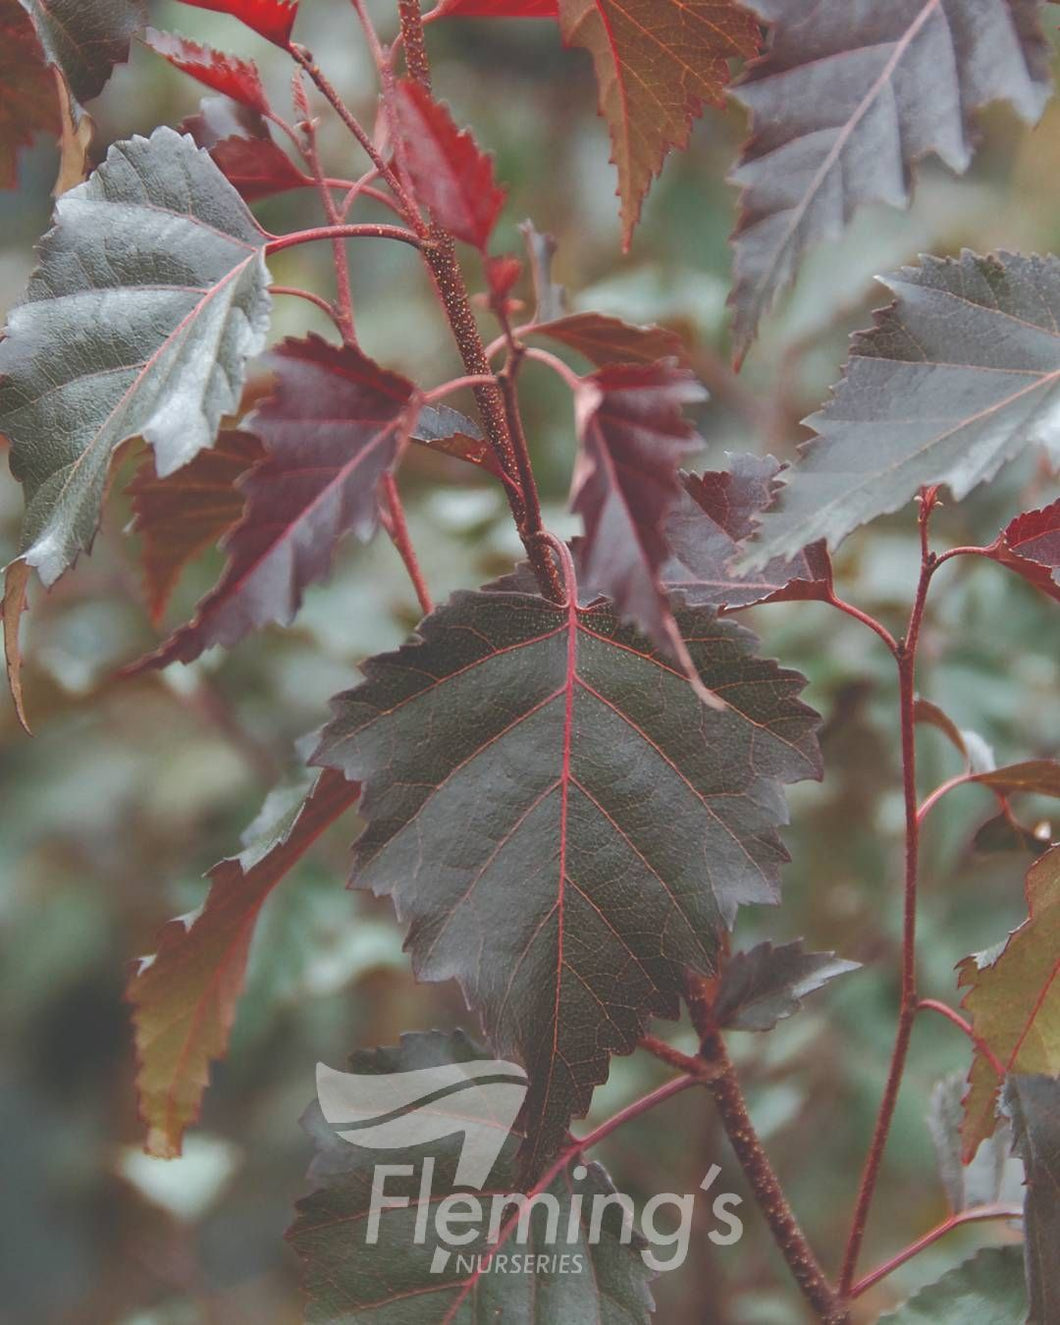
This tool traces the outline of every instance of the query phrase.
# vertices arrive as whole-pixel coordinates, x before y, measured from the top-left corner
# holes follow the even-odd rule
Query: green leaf
[[[1060,1073],[1060,847],[1055,847],[1031,865],[1025,884],[1029,918],[998,947],[966,958],[959,965],[959,983],[968,988],[961,1005],[969,1015],[974,1032],[1008,1072],[1055,1075]],[[964,1158],[969,1161],[982,1139],[992,1134],[996,1124],[996,1103],[1002,1083],[989,1057],[977,1048],[968,1080],[963,1128]]]
[[[354,803],[360,790],[334,773],[320,775],[311,789],[274,791],[245,835],[246,849],[236,858],[224,860],[210,872],[211,888],[203,908],[170,921],[159,933],[157,952],[137,962],[125,995],[132,1005],[139,1065],[137,1080],[142,1118],[148,1130],[145,1149],[163,1158],[180,1155],[183,1132],[197,1117],[211,1062],[225,1055],[258,915],[271,892],[322,833]]]
[[[895,1312],[885,1314],[879,1320],[894,1325],[1017,1325],[1025,1319],[1027,1307],[1021,1251],[1019,1247],[985,1248],[918,1292]]]
[[[263,234],[238,195],[206,154],[169,128],[158,128],[148,141],[140,137],[112,146],[104,166],[58,202],[56,227],[42,241],[40,263],[23,302],[13,310],[0,351],[0,430],[12,440],[11,469],[24,488],[27,508],[20,555],[50,586],[91,542],[96,528],[111,458],[119,444],[140,434],[154,446],[157,474],[166,477],[213,443],[221,418],[238,407],[248,359],[263,347],[270,309]]]
[[[1030,1309],[1028,1320],[1036,1325],[1049,1325],[1060,1318],[1060,1265],[1057,1254],[1060,1244],[1060,1077],[1013,1075],[1008,1080],[1005,1091],[1005,1108],[1012,1121],[1015,1150],[1024,1161],[1026,1190],[1024,1215],[1025,1263]]]
[[[145,0],[19,0],[31,17],[48,60],[62,71],[75,98],[82,102],[97,96],[108,80],[115,65],[128,60],[131,38],[143,28],[147,17]]]
[[[559,1146],[571,1117],[584,1113],[613,1053],[630,1053],[651,1015],[675,1016],[686,969],[713,973],[720,929],[731,925],[739,903],[776,901],[784,851],[775,829],[787,819],[781,784],[819,775],[815,714],[796,699],[804,679],[754,655],[754,636],[708,610],[677,612],[678,625],[703,682],[730,705],[720,713],[702,704],[680,670],[599,602],[585,609],[561,607],[520,591],[460,593],[420,625],[421,639],[365,665],[366,683],[339,697],[316,760],[366,784],[362,810],[369,824],[355,849],[353,883],[393,897],[421,979],[459,979],[500,1057],[520,1057],[532,1078],[527,1110],[531,1172]]]
[[[712,1010],[714,1018],[721,1028],[768,1032],[780,1020],[791,1016],[801,1009],[801,999],[838,976],[860,968],[860,964],[836,957],[834,953],[806,953],[801,939],[778,947],[769,942],[763,942],[747,952],[736,953],[726,964],[713,999]]]
[[[833,547],[858,526],[909,503],[923,485],[946,484],[958,500],[995,475],[1004,462],[1033,445],[1041,445],[1060,462],[1060,331],[1060,259],[1006,254],[984,257],[965,251],[959,259],[924,258],[921,267],[903,269],[883,282],[897,295],[895,304],[875,314],[876,326],[854,338],[844,377],[825,409],[806,420],[819,436],[809,444],[776,503],[762,518],[758,539],[748,550],[747,567],[761,565],[778,556],[792,557],[821,537]]]
[[[592,1236],[593,1202],[614,1193],[606,1172],[576,1155],[540,1188],[541,1194],[520,1229],[515,1205],[500,1211],[495,1259],[487,1273],[475,1272],[492,1248],[487,1238],[494,1199],[520,1191],[514,1175],[515,1144],[506,1146],[483,1188],[458,1198],[469,1219],[458,1231],[471,1239],[458,1247],[440,1238],[433,1215],[442,1197],[452,1194],[460,1136],[413,1149],[382,1152],[352,1145],[332,1132],[315,1101],[302,1121],[319,1147],[309,1176],[324,1185],[298,1204],[298,1217],[287,1235],[302,1262],[309,1324],[361,1320],[398,1325],[433,1325],[442,1320],[458,1325],[494,1320],[509,1325],[631,1325],[651,1319],[650,1273],[640,1255],[645,1245],[637,1233],[624,1233],[621,1209],[613,1203],[603,1213],[599,1237]],[[354,1054],[348,1066],[359,1074],[403,1072],[489,1057],[459,1033],[404,1034],[399,1046]],[[408,1165],[408,1175],[387,1175],[386,1197],[408,1196],[409,1205],[382,1209],[376,1243],[367,1242],[375,1165]],[[415,1239],[421,1183],[428,1158],[435,1162],[423,1239]],[[511,1272],[501,1256],[545,1256],[526,1272]],[[546,1201],[554,1201],[558,1216],[553,1236],[549,1236]]]

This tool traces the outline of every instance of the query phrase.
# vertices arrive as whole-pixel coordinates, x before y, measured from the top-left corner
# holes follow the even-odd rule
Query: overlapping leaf
[[[821,537],[833,547],[858,526],[911,501],[922,485],[946,484],[959,500],[978,484],[992,478],[1004,462],[1030,446],[1039,445],[1060,459],[1060,259],[1005,254],[984,257],[965,251],[959,259],[924,258],[921,267],[904,269],[884,282],[897,295],[895,304],[875,314],[875,327],[854,337],[844,377],[826,407],[806,421],[819,435],[807,447],[774,508],[766,514],[747,565],[761,565],[778,556],[792,556]]]
[[[530,1072],[528,1163],[532,1172],[559,1146],[571,1116],[583,1114],[612,1054],[630,1052],[650,1015],[675,1015],[686,969],[712,972],[720,929],[730,924],[740,902],[775,900],[783,852],[775,828],[787,818],[780,783],[818,775],[814,715],[796,699],[803,679],[754,657],[752,635],[707,611],[680,612],[677,622],[704,683],[728,701],[722,713],[703,706],[681,672],[603,605],[567,609],[513,589],[459,594],[421,625],[422,639],[367,663],[365,684],[339,697],[316,760],[366,784],[362,809],[369,825],[355,848],[353,883],[393,897],[420,978],[459,980],[500,1056],[520,1058]]]
[[[220,420],[239,403],[247,359],[262,348],[269,316],[264,237],[240,198],[206,155],[168,128],[158,128],[149,140],[138,138],[115,145],[90,180],[58,201],[56,226],[41,243],[41,264],[31,280],[26,298],[12,313],[0,351],[0,430],[11,439],[11,467],[25,491],[26,509],[21,556],[50,586],[93,539],[112,454],[128,438],[142,435],[154,448],[157,472],[165,477],[213,443]]]
[[[770,456],[732,455],[730,470],[681,475],[682,492],[666,521],[665,537],[671,554],[661,573],[664,584],[690,605],[738,608],[757,603],[804,599],[828,600],[831,594],[832,575],[830,560],[822,542],[812,544],[792,559],[775,558],[758,571],[737,573],[732,568],[745,541],[754,533],[756,521],[774,503],[779,486],[776,479],[783,467]]]
[[[678,467],[680,460],[703,444],[683,413],[683,404],[702,400],[706,394],[689,372],[666,360],[652,365],[611,365],[583,379],[576,403],[581,446],[572,485],[571,508],[585,520],[582,566],[586,584],[612,597],[622,615],[634,620],[661,646],[673,643],[669,612],[657,575],[668,553],[663,528],[679,496]]]
[[[1060,601],[1060,500],[1045,508],[1023,513],[1009,524],[988,551],[991,558],[1019,574],[1054,599]]]
[[[180,1153],[183,1131],[197,1118],[211,1063],[225,1054],[257,917],[269,894],[326,828],[354,803],[359,790],[338,774],[325,772],[307,794],[272,796],[247,834],[248,844],[242,855],[222,862],[211,871],[211,891],[201,911],[170,921],[159,934],[157,953],[140,960],[128,984],[127,997],[133,1006],[139,1066],[137,1081],[142,1119],[148,1129],[146,1148],[150,1153],[168,1158]]]
[[[378,525],[377,487],[384,473],[393,466],[412,423],[412,384],[402,377],[385,371],[353,347],[331,345],[317,336],[286,341],[265,361],[275,375],[275,394],[248,418],[246,427],[264,444],[266,455],[240,485],[246,502],[245,517],[224,542],[229,559],[221,581],[199,605],[194,618],[138,666],[162,667],[174,661],[189,662],[213,644],[231,646],[250,631],[272,622],[290,623],[299,609],[305,587],[328,576],[338,541],[350,531],[367,541]]]
[[[781,1020],[791,1016],[800,1010],[803,998],[842,974],[859,969],[859,963],[837,958],[833,952],[805,952],[802,939],[776,947],[765,941],[748,951],[735,954],[727,961],[712,1000],[712,1016],[719,1027],[737,1030],[769,1031]]]
[[[298,0],[182,0],[186,4],[199,8],[230,15],[237,19],[268,40],[283,48],[287,48],[298,11]]]
[[[1,0],[0,5],[0,188],[13,188],[17,182],[17,161],[19,150],[30,144],[38,133],[45,132],[58,136],[60,129],[59,106],[55,77],[45,62],[33,25],[18,0]]]
[[[268,124],[260,113],[224,98],[206,98],[201,102],[199,113],[189,117],[181,126],[182,131],[190,134],[198,146],[207,149],[216,165],[246,201],[252,202],[281,193],[306,187],[311,181],[273,140]]]
[[[962,1003],[976,1034],[1009,1073],[1060,1075],[1060,847],[1055,847],[1033,863],[1025,882],[1029,917],[1001,946],[966,958],[960,965],[960,984],[968,988]],[[966,1162],[974,1155],[981,1140],[992,1135],[996,1122],[996,1108],[1001,1082],[988,1056],[977,1048],[968,1080],[962,1135]]]
[[[101,92],[115,66],[128,60],[131,40],[143,27],[146,21],[146,0],[47,0],[19,0],[23,7],[30,15],[47,59],[60,70],[78,103],[90,100]]]
[[[752,111],[752,132],[732,180],[742,186],[742,213],[735,237],[734,338],[738,354],[745,353],[759,321],[792,278],[808,246],[839,236],[857,206],[869,202],[908,205],[914,162],[933,152],[952,169],[963,173],[972,159],[975,112],[990,101],[1006,99],[1027,122],[1038,119],[1049,94],[1048,48],[1038,23],[1039,0],[848,0],[844,3],[810,4],[803,0],[749,0],[750,7],[772,26],[767,52],[734,88],[734,95]]]
[[[171,593],[184,567],[197,555],[213,545],[241,520],[245,501],[236,481],[264,456],[261,445],[251,434],[235,430],[222,430],[213,449],[201,452],[191,463],[162,481],[156,476],[152,459],[146,456],[130,487],[134,514],[133,530],[144,538],[142,559],[150,612],[156,623],[160,620]]]
[[[419,84],[407,79],[398,82],[395,99],[396,125],[418,201],[430,208],[437,221],[458,238],[484,251],[507,195],[495,182],[492,159],[479,149],[469,131],[458,130],[447,108],[433,99],[430,93]]]
[[[760,35],[753,17],[732,0],[588,0],[559,0],[559,21],[565,44],[585,48],[593,58],[599,92],[599,107],[611,133],[612,159],[617,168],[624,243],[628,247],[644,198],[670,150],[687,146],[692,122],[706,104],[721,104],[729,77],[729,60],[756,54]]]
[[[1018,1246],[984,1248],[919,1291],[896,1311],[887,1313],[880,1318],[880,1325],[959,1325],[1013,1325],[1026,1319],[1027,1301],[1022,1255]]]
[[[513,1203],[499,1209],[496,1239],[488,1240],[493,1203],[521,1190],[516,1180],[513,1143],[505,1148],[483,1188],[461,1199],[471,1217],[460,1230],[461,1245],[441,1239],[431,1213],[453,1189],[461,1136],[391,1153],[388,1163],[408,1165],[409,1176],[389,1174],[386,1194],[408,1198],[408,1206],[393,1205],[380,1213],[377,1242],[368,1243],[367,1230],[378,1153],[349,1143],[332,1132],[314,1101],[302,1121],[318,1146],[310,1176],[323,1185],[298,1204],[298,1217],[287,1235],[302,1262],[308,1322],[401,1320],[402,1325],[434,1325],[441,1320],[466,1325],[485,1320],[538,1325],[592,1320],[600,1325],[647,1325],[652,1306],[641,1236],[623,1229],[621,1209],[613,1203],[602,1210],[593,1234],[594,1200],[614,1192],[601,1166],[575,1158],[529,1194],[542,1196],[519,1224],[520,1206]],[[488,1057],[459,1034],[434,1033],[402,1035],[401,1045],[352,1055],[349,1070],[360,1075],[411,1072]],[[506,1273],[500,1261],[488,1268],[491,1250],[502,1256],[535,1257],[523,1273]],[[426,1159],[434,1160],[428,1209],[420,1206],[420,1184]],[[549,1231],[546,1195],[558,1209],[554,1230]],[[423,1236],[416,1236],[416,1220],[424,1219]]]
[[[1024,1162],[1026,1189],[1024,1208],[1024,1255],[1029,1303],[1028,1320],[1034,1325],[1047,1325],[1060,1317],[1060,1264],[1056,1255],[1060,1242],[1060,1077],[1014,1074],[1005,1085],[1005,1109],[1012,1122],[1014,1149]]]
[[[186,39],[178,35],[149,28],[144,36],[144,43],[178,69],[188,74],[204,85],[262,114],[266,114],[270,108],[257,66],[251,61],[226,54]]]

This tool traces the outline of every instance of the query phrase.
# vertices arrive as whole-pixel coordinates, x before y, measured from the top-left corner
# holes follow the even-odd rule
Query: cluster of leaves
[[[21,712],[19,625],[32,569],[48,589],[92,546],[119,452],[146,444],[132,489],[150,612],[158,621],[184,565],[219,542],[228,564],[193,616],[127,672],[187,662],[273,623],[289,624],[349,533],[368,541],[382,524],[414,568],[393,481],[410,446],[429,447],[490,473],[504,488],[530,560],[503,579],[430,608],[409,644],[365,662],[363,683],[339,695],[309,763],[322,770],[310,787],[268,803],[242,854],[215,867],[204,908],[170,923],[130,980],[149,1150],[174,1156],[230,1033],[256,919],[266,898],[327,827],[356,805],[364,825],[353,855],[352,884],[392,898],[420,979],[458,981],[495,1055],[519,1059],[531,1079],[518,1155],[496,1177],[503,1191],[515,1174],[571,1202],[578,1182],[607,1192],[603,1171],[572,1177],[580,1147],[568,1137],[616,1055],[632,1053],[655,1018],[676,1018],[689,995],[714,1030],[767,1030],[851,963],[792,944],[731,954],[729,936],[740,905],[778,902],[786,785],[821,775],[816,716],[799,698],[804,678],[766,658],[732,613],[755,604],[812,600],[838,605],[830,554],[856,528],[945,487],[959,500],[1025,450],[1060,464],[1054,393],[1060,376],[1060,260],[1008,254],[927,259],[886,279],[895,299],[854,342],[842,382],[810,424],[815,436],[790,472],[770,457],[735,455],[726,471],[684,472],[702,441],[684,410],[704,397],[673,333],[595,313],[570,314],[550,272],[548,239],[525,228],[535,314],[513,326],[524,262],[488,251],[505,199],[490,159],[432,92],[408,28],[406,79],[385,78],[379,132],[357,133],[373,167],[363,180],[334,181],[322,174],[303,77],[296,79],[293,126],[273,108],[255,64],[167,33],[144,32],[149,47],[215,93],[185,125],[115,144],[87,181],[60,198],[33,277],[0,345],[0,426],[27,504],[21,549],[7,573],[3,621],[11,687]],[[723,96],[734,59],[749,61],[733,92],[754,118],[734,179],[743,189],[732,298],[737,359],[811,245],[835,237],[860,202],[908,203],[914,162],[931,151],[957,172],[969,166],[977,110],[999,98],[1033,122],[1050,92],[1037,0],[915,0],[893,5],[700,2],[561,0],[556,4],[443,0],[432,20],[495,16],[556,20],[565,43],[591,53],[616,167],[626,244],[668,150],[686,145],[694,115]],[[971,1163],[1004,1115],[1027,1173],[1026,1280],[977,1261],[902,1310],[908,1321],[999,1291],[1043,1322],[1060,1312],[1060,1284],[1047,1250],[1056,1237],[1060,1099],[1060,847],[1044,850],[1027,875],[1028,921],[999,949],[969,958],[960,972],[975,1055],[962,1109],[939,1109],[940,1148]],[[271,255],[299,242],[393,238],[421,251],[464,360],[467,378],[430,388],[373,361],[357,340],[337,247],[334,316],[341,339],[290,338],[266,353],[267,394],[251,399],[247,368],[268,346]],[[0,168],[9,183],[16,151],[39,129],[62,137],[64,186],[83,174],[90,124],[80,104],[97,94],[147,17],[132,0],[74,5],[0,2],[16,72],[0,101]],[[494,1282],[432,1279],[427,1265],[386,1262],[378,1295],[365,1297],[365,1268],[336,1230],[364,1215],[366,1168],[324,1136],[323,1191],[306,1203],[295,1230],[317,1319],[356,1314],[410,1293],[446,1294],[446,1320],[495,1310]],[[584,533],[569,549],[544,530],[518,406],[518,372],[536,359],[570,387],[576,443],[570,497]],[[925,555],[922,589],[941,560],[964,553],[992,560],[1060,600],[1060,501],[1018,514],[988,544]],[[644,1319],[651,1303],[628,1246],[616,1237],[591,1249],[597,1276],[529,1284],[562,1318],[604,1302],[613,1319]],[[987,786],[1013,824],[1012,795],[1060,796],[1060,765],[1045,759],[994,769],[936,705],[915,715],[942,728],[968,761],[957,781]],[[293,40],[298,6],[283,0],[188,0],[239,19],[285,52],[349,123],[310,54]],[[259,199],[317,187],[330,226],[273,236],[250,210]],[[507,361],[494,373],[454,257],[454,239],[468,246]],[[398,1071],[479,1051],[426,1036],[380,1057],[374,1070]],[[407,228],[346,221],[361,197],[390,207]],[[438,402],[471,387],[482,422]],[[977,1204],[952,1178],[954,1214]],[[392,1219],[387,1242],[396,1258],[406,1229]]]

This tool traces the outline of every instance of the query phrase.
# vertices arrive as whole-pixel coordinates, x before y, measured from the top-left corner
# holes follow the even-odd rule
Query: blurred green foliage
[[[127,525],[123,466],[94,553],[46,599],[37,594],[27,625],[27,699],[37,738],[20,735],[9,704],[0,700],[0,1021],[6,1052],[0,1072],[0,1256],[4,1289],[0,1319],[22,1322],[284,1322],[299,1319],[294,1260],[281,1241],[310,1150],[296,1120],[312,1094],[316,1060],[341,1066],[350,1048],[393,1041],[402,1029],[473,1024],[455,988],[414,985],[388,907],[343,890],[350,824],[332,832],[266,906],[229,1061],[219,1068],[185,1158],[169,1165],[139,1155],[128,1014],[120,999],[127,961],[150,949],[161,922],[201,901],[205,869],[232,852],[271,784],[296,764],[295,740],[325,720],[329,695],[353,681],[360,658],[396,644],[416,621],[415,600],[390,545],[347,546],[329,585],[313,590],[295,627],[251,637],[230,654],[127,683],[114,672],[153,643]],[[963,245],[1046,251],[1060,246],[1060,104],[1030,136],[1003,112],[991,113],[974,169],[960,182],[927,165],[912,212],[865,211],[843,241],[814,254],[734,386],[725,368],[725,304],[735,197],[723,180],[743,128],[738,111],[708,113],[650,198],[631,256],[620,256],[613,175],[587,60],[562,51],[552,25],[466,22],[432,27],[437,89],[495,154],[511,200],[494,250],[519,248],[516,223],[527,215],[560,240],[556,271],[579,305],[672,324],[687,334],[694,363],[716,395],[699,419],[714,468],[728,449],[769,450],[791,460],[804,417],[837,378],[847,336],[882,299],[872,273]],[[866,963],[768,1037],[732,1037],[753,1110],[798,1212],[829,1267],[837,1260],[894,1033],[901,835],[893,666],[873,635],[822,606],[793,604],[748,613],[768,652],[810,676],[809,700],[824,714],[825,781],[794,791],[783,908],[741,917],[738,942],[797,937]],[[921,691],[995,746],[1000,759],[1056,754],[1060,743],[1060,642],[1054,606],[998,568],[976,562],[940,574],[922,644]],[[926,834],[921,947],[924,994],[954,1002],[956,960],[999,939],[1021,918],[1025,856],[973,851],[970,838],[993,811],[986,791],[965,787],[934,813]],[[456,464],[413,455],[403,476],[414,537],[436,598],[504,571],[519,552],[500,491]],[[925,1230],[945,1212],[923,1116],[932,1082],[968,1061],[963,1039],[940,1018],[919,1026],[869,1240],[866,1266]],[[431,386],[457,370],[452,348],[413,252],[370,242],[352,251],[360,337],[373,356]],[[698,1237],[684,1269],[656,1284],[660,1320],[752,1324],[793,1320],[784,1272],[758,1220],[749,1214],[743,1242],[723,1250]],[[692,1091],[621,1132],[601,1152],[622,1189],[691,1191],[715,1159],[736,1191],[741,1177],[705,1101]],[[851,537],[839,558],[843,594],[900,630],[915,580],[917,551],[911,510]],[[140,47],[96,106],[97,146],[194,111],[198,89]],[[0,312],[18,297],[49,214],[55,152],[44,142],[24,157],[20,191],[0,196]],[[574,447],[569,401],[540,366],[526,368],[526,419],[554,531],[574,532],[563,507]],[[369,114],[375,95],[351,9],[335,0],[305,0],[299,31],[355,106]],[[1056,495],[1045,474],[1026,462],[935,522],[938,540],[986,541],[1016,512]],[[278,51],[221,16],[158,3],[154,22],[258,58],[279,104],[286,104],[289,69]],[[996,1230],[955,1233],[865,1297],[866,1320],[988,1239]],[[660,1079],[654,1063],[617,1060],[592,1115],[601,1117]],[[275,260],[274,279],[329,288],[328,252],[297,249]],[[922,787],[956,772],[956,756],[936,730],[922,730]],[[6,471],[0,481],[0,557],[15,553],[20,497]],[[214,554],[187,574],[169,618],[180,622],[220,569]],[[328,330],[301,301],[279,301],[275,335]],[[314,203],[293,194],[264,208],[271,229],[294,228]],[[322,143],[336,173],[358,170],[347,138],[326,122]]]

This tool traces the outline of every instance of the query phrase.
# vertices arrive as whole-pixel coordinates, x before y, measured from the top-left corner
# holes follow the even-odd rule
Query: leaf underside
[[[1005,461],[1034,445],[1043,446],[1055,462],[1060,462],[1060,265],[1056,257],[980,256],[966,251],[957,259],[924,258],[921,267],[906,268],[885,280],[897,302],[875,314],[875,327],[854,337],[843,379],[824,409],[805,421],[818,435],[807,446],[773,508],[762,518],[758,538],[749,551],[745,567],[759,566],[773,558],[793,556],[821,537],[833,547],[860,525],[909,503],[923,485],[946,484],[958,501],[979,484],[993,477]]]
[[[729,702],[724,713],[702,706],[683,674],[602,604],[571,610],[516,591],[461,593],[421,624],[422,639],[365,664],[366,683],[339,697],[315,760],[365,784],[366,829],[355,848],[352,883],[393,897],[420,978],[459,980],[500,1057],[519,1056],[529,1071],[527,1162],[532,1173],[561,1143],[571,1116],[583,1114],[612,1054],[631,1052],[650,1015],[675,1016],[686,969],[712,972],[720,930],[730,926],[739,903],[776,901],[778,870],[786,856],[775,829],[787,819],[781,783],[819,775],[814,714],[796,699],[803,678],[752,656],[752,635],[707,611],[678,613],[678,624],[704,683]]]
[[[934,152],[955,172],[966,171],[974,151],[975,113],[990,101],[1006,99],[1026,122],[1036,122],[1050,93],[1048,46],[1039,26],[1039,0],[848,0],[834,4],[812,4],[805,0],[749,0],[749,6],[772,27],[766,55],[752,64],[732,92],[752,113],[751,135],[731,179],[741,187],[741,215],[734,238],[733,337],[739,358],[746,352],[760,320],[794,276],[808,247],[839,236],[859,205],[876,201],[904,208],[910,201],[914,162]]]
[[[148,139],[137,138],[112,146],[105,163],[86,183],[59,199],[56,226],[44,239],[25,300],[13,310],[0,349],[0,430],[11,439],[11,470],[23,486],[27,506],[20,554],[50,586],[93,540],[112,455],[122,442],[141,435],[153,446],[158,474],[169,475],[213,443],[222,417],[238,408],[248,359],[263,347],[270,309],[262,234],[241,199],[204,152],[170,129],[160,128]]]
[[[1013,1325],[1026,1319],[1027,1303],[1022,1254],[1017,1246],[985,1248],[919,1291],[896,1311],[887,1313],[880,1318],[880,1325],[971,1325]]]
[[[1016,1074],[1009,1078],[1005,1092],[1005,1109],[1012,1122],[1014,1150],[1023,1161],[1025,1170],[1024,1235],[1024,1259],[1030,1310],[1028,1320],[1035,1325],[1046,1325],[1060,1317],[1060,1266],[1056,1251],[1060,1244],[1060,1077]]]

